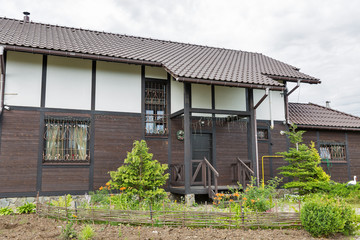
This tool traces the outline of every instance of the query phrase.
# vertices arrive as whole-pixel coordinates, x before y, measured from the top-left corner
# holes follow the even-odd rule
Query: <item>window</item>
[[[268,140],[268,129],[257,129],[257,136],[258,140]]]
[[[160,80],[159,81],[153,80],[146,80],[145,85],[145,131],[147,136],[155,135],[157,136],[162,135],[166,135],[168,131],[167,126],[167,95],[166,88],[167,86],[166,81]]]
[[[72,119],[47,118],[45,121],[44,146],[43,161],[44,163],[65,162],[89,162],[90,158],[89,151],[90,128],[90,124],[89,119]]]
[[[343,143],[320,143],[320,148],[319,153],[322,160],[326,161],[330,161],[334,162],[339,161],[346,161],[346,153],[345,144]]]

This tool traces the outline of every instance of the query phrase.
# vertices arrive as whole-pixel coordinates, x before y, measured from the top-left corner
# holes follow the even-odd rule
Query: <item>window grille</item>
[[[87,119],[62,119],[47,118],[45,121],[44,146],[43,161],[44,163],[59,162],[89,162],[90,158],[89,151],[90,129],[90,121]]]
[[[320,156],[322,160],[327,161],[335,162],[342,161],[346,161],[346,153],[345,144],[343,143],[320,143]]]
[[[268,140],[268,130],[266,129],[257,129],[257,136],[258,140]]]
[[[167,97],[166,86],[167,88],[166,82],[162,81],[146,81],[145,84],[145,129],[146,135],[167,135],[168,131],[167,126],[167,118],[168,120],[167,111]]]

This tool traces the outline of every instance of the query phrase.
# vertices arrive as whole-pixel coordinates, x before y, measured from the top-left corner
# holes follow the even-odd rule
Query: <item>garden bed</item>
[[[281,230],[277,229],[259,229],[254,230],[230,229],[200,228],[191,229],[189,228],[154,227],[136,226],[128,226],[124,225],[118,226],[113,226],[106,224],[91,225],[95,231],[95,239],[129,239],[127,240],[137,239],[165,239],[169,240],[176,239],[197,239],[201,240],[206,239],[276,239],[283,240],[291,238],[294,239],[317,239],[312,237],[305,230],[289,229],[285,229]],[[0,216],[0,239],[50,239],[59,239],[62,229],[66,226],[66,221],[62,221],[43,217],[33,214],[28,215],[22,214],[23,215]],[[75,228],[78,232],[82,226],[80,223],[75,223]],[[344,235],[338,235],[329,239],[344,239]],[[121,232],[121,237],[119,238],[119,229]]]

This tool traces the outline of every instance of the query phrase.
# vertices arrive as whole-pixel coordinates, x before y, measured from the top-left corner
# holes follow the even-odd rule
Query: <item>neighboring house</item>
[[[299,129],[307,131],[306,132],[303,139],[305,143],[309,144],[311,141],[315,143],[316,148],[317,148],[322,159],[322,163],[321,165],[326,172],[331,175],[331,179],[335,181],[344,182],[353,179],[354,174],[360,176],[360,117],[353,116],[330,108],[321,106],[311,103],[307,104],[299,103],[289,103],[289,110],[290,122],[296,124]]]
[[[109,178],[108,171],[114,170],[121,165],[134,140],[145,139],[155,159],[170,166],[171,178],[166,187],[171,192],[185,194],[198,193],[214,195],[207,184],[225,188],[239,181],[245,183],[246,178],[240,174],[253,171],[255,176],[259,175],[261,154],[271,154],[288,149],[288,143],[285,136],[280,135],[280,130],[287,130],[288,113],[287,102],[287,82],[318,84],[318,79],[302,73],[297,68],[258,53],[240,51],[94,31],[5,18],[0,18],[0,67],[1,71],[0,94],[0,197],[46,195],[69,193],[73,194],[82,193],[96,189],[107,182]],[[213,179],[206,182],[208,170]]]

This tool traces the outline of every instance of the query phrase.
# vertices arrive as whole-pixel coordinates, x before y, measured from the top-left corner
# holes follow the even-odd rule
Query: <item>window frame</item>
[[[321,161],[322,163],[326,163],[327,161],[331,163],[347,163],[347,150],[346,152],[347,147],[345,142],[336,142],[326,141],[322,141],[320,142],[319,143],[319,147],[318,152],[319,150],[319,156],[321,157]],[[331,149],[336,147],[339,148],[339,147],[343,148],[341,150],[341,157],[336,157],[334,158],[335,153],[333,152],[336,152]],[[325,159],[324,154],[328,155],[331,158],[326,158]],[[335,151],[339,153],[339,151],[337,150]],[[327,151],[326,152],[326,153],[323,152]]]
[[[80,117],[46,116],[44,120],[43,147],[43,151],[42,162],[44,165],[63,164],[73,164],[90,165],[90,142],[91,126],[91,122],[89,117]],[[59,148],[56,155],[60,154],[61,158],[57,159],[54,155],[48,157],[50,153],[48,153],[49,149],[48,142],[49,134],[48,136],[49,131],[48,124],[54,124],[59,126],[58,132],[53,135],[56,139],[53,143],[55,145],[54,149]],[[75,138],[82,138],[83,140],[74,139],[74,135],[78,135]],[[81,150],[82,149],[85,148],[82,155],[80,150],[79,149],[79,145]],[[71,157],[70,153],[74,153],[71,155],[75,157]],[[62,141],[60,145],[58,141]],[[84,129],[86,130],[84,133]],[[81,144],[83,147],[81,148]],[[80,157],[83,155],[84,157]]]
[[[266,127],[257,127],[257,140],[260,141],[269,141],[269,129]],[[263,131],[266,132],[266,138],[259,138],[259,131]]]
[[[168,130],[169,122],[169,116],[168,112],[169,108],[169,83],[167,79],[145,78],[144,89],[144,129],[145,137],[168,137],[169,129]],[[163,91],[163,95],[160,100],[158,99],[154,102],[151,97],[149,102],[148,95],[149,94],[148,90],[155,86],[155,91],[157,85],[161,85],[161,89],[157,89],[159,92]],[[156,103],[157,100],[160,103]],[[149,85],[153,85],[149,87]],[[152,111],[152,113],[149,112]]]

